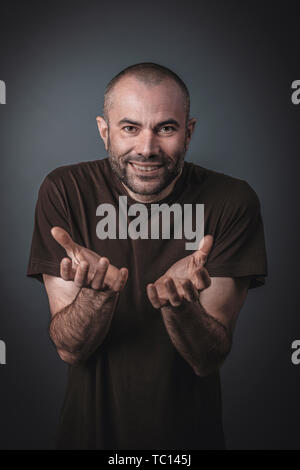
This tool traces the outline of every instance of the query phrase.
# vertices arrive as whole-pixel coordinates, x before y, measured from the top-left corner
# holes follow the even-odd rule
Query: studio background
[[[2,5],[0,24],[0,79],[5,81],[7,89],[6,104],[0,106],[1,201],[1,298],[0,339],[6,342],[8,364],[0,366],[0,449],[38,449],[53,448],[53,440],[64,395],[68,367],[60,360],[48,336],[49,314],[47,297],[42,284],[25,277],[33,227],[34,210],[39,187],[46,174],[58,166],[107,157],[94,119],[101,113],[104,88],[111,78],[128,65],[148,61],[163,64],[178,73],[188,86],[191,96],[191,116],[198,119],[186,159],[202,166],[246,180],[256,191],[260,200],[265,232],[269,274],[265,286],[250,291],[237,323],[232,351],[221,370],[225,432],[229,449],[300,449],[299,422],[300,367],[291,363],[291,342],[300,338],[300,321],[298,277],[298,170],[300,107],[291,103],[291,82],[300,78],[298,21],[291,2],[266,2],[164,1],[142,2],[134,0],[128,2],[118,1],[54,2],[42,3],[14,1]]]

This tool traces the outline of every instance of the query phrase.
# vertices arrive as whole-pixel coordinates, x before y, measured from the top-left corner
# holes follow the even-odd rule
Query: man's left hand
[[[147,295],[153,307],[158,309],[164,306],[169,305],[176,307],[180,306],[185,298],[189,302],[198,302],[200,292],[209,287],[211,283],[211,280],[208,272],[204,266],[208,255],[211,250],[213,243],[213,237],[210,235],[206,235],[201,240],[197,251],[190,255],[178,261],[169,268],[167,272],[156,281],[147,285]]]

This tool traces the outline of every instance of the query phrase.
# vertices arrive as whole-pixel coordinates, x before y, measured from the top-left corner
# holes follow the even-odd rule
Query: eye
[[[176,129],[172,126],[165,126],[161,128],[161,130],[164,129],[169,129],[169,131],[168,132],[164,132],[162,133],[167,133],[167,134],[172,132],[172,131]]]
[[[125,130],[129,133],[134,133],[130,130],[126,130],[127,129],[136,129],[136,127],[132,126],[126,126],[122,128]]]

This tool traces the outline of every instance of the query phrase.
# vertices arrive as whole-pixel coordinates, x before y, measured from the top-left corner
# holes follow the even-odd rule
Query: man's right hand
[[[128,276],[128,270],[124,267],[119,269],[109,263],[108,258],[103,257],[92,251],[74,242],[69,234],[63,229],[59,227],[52,227],[51,232],[53,237],[65,250],[69,258],[63,258],[60,264],[60,274],[62,279],[66,281],[74,281],[75,286],[79,288],[84,287],[88,287],[97,290],[109,290],[117,292],[121,291],[125,286]]]

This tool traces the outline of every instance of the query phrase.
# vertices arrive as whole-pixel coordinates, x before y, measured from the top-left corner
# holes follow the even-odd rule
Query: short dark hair
[[[190,111],[190,95],[187,87],[181,78],[174,72],[166,67],[156,63],[148,62],[138,63],[127,67],[117,74],[108,84],[105,89],[104,95],[103,116],[107,123],[109,123],[108,114],[112,101],[112,90],[122,77],[127,76],[133,76],[138,80],[149,86],[154,86],[158,84],[164,79],[169,78],[173,80],[178,84],[184,95],[185,99],[186,123],[188,123]]]

